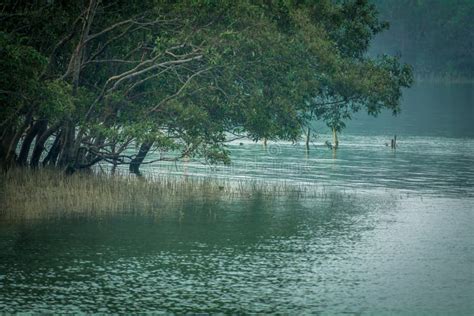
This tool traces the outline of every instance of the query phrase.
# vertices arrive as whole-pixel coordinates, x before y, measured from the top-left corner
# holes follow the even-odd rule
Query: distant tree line
[[[467,78],[474,79],[474,1],[470,0],[373,0],[372,3],[376,4],[382,18],[390,23],[390,29],[376,37],[373,51],[377,52],[384,51],[394,54],[401,54],[402,60],[412,65],[417,76],[424,77]]]
[[[185,157],[199,157],[211,163],[230,162],[226,142],[234,138],[245,137],[252,139],[298,140],[313,119],[323,120],[336,133],[342,129],[352,113],[361,110],[376,116],[384,107],[398,113],[402,88],[412,84],[411,67],[399,63],[398,57],[384,56],[370,59],[366,54],[372,38],[388,26],[377,18],[375,6],[364,0],[343,1],[197,0],[119,0],[111,1],[89,0],[3,1],[0,8],[0,165],[4,168],[15,166],[49,166],[71,171],[89,168],[102,161],[114,166],[125,164],[136,174],[150,150],[158,152],[149,161],[178,160]]]

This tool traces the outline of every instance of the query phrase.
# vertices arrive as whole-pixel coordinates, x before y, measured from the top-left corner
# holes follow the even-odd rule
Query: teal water
[[[402,117],[382,116],[375,127],[371,118],[357,118],[341,137],[341,147],[335,155],[322,144],[331,137],[320,130],[307,155],[302,144],[270,143],[266,149],[260,144],[244,141],[229,144],[233,160],[232,166],[210,167],[198,161],[148,166],[143,171],[174,176],[226,178],[230,181],[255,180],[318,188],[320,194],[310,199],[291,196],[268,197],[257,193],[245,198],[199,197],[178,201],[167,209],[152,213],[141,210],[107,216],[56,218],[11,223],[0,217],[0,312],[95,312],[230,313],[352,313],[439,314],[472,315],[474,311],[474,144],[472,117],[473,100],[465,86],[443,87],[420,87],[406,96]],[[384,145],[393,135],[398,134],[399,147],[395,152]],[[450,110],[444,121],[442,106]],[[414,116],[400,123],[408,113]],[[450,89],[460,89],[457,94]]]

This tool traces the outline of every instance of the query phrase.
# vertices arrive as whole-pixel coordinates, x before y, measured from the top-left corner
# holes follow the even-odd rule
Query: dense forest
[[[388,21],[391,25],[388,30],[376,36],[371,52],[375,54],[386,52],[396,55],[401,55],[401,60],[412,65],[417,76],[421,78],[470,79],[474,78],[474,0],[373,0],[380,14],[381,19]]]
[[[139,173],[140,164],[163,160],[176,160],[186,157],[199,157],[210,163],[230,161],[225,142],[241,137],[257,140],[298,140],[303,133],[308,133],[311,120],[322,120],[337,134],[354,112],[361,111],[376,115],[384,108],[398,113],[402,88],[412,85],[412,67],[401,63],[399,57],[384,55],[372,57],[367,54],[371,40],[389,26],[379,18],[375,5],[366,0],[336,1],[280,1],[166,0],[116,1],[82,0],[78,1],[38,0],[34,1],[4,1],[0,6],[0,163],[4,169],[16,166],[50,166],[73,172],[80,169],[87,169],[102,161],[115,166],[125,163],[133,173]],[[150,149],[158,152],[154,159],[144,161]]]

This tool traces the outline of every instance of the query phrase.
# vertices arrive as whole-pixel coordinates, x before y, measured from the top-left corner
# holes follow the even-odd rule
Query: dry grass
[[[69,214],[89,214],[98,215],[117,212],[144,211],[160,212],[165,210],[180,209],[174,206],[187,201],[206,198],[218,199],[248,198],[257,194],[264,195],[269,198],[283,196],[299,197],[308,195],[308,188],[289,186],[283,183],[271,184],[263,182],[248,181],[234,182],[204,178],[194,178],[162,177],[154,176],[146,178],[139,178],[132,176],[121,176],[86,174],[76,174],[68,176],[55,170],[43,169],[36,170],[24,169],[13,169],[0,175],[0,216],[4,218],[19,218],[28,219]]]

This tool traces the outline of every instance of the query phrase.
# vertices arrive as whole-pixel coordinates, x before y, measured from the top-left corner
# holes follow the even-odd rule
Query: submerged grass
[[[174,209],[179,209],[179,203],[185,203],[201,199],[226,200],[234,198],[250,198],[258,195],[270,199],[284,196],[294,198],[325,195],[306,186],[296,186],[283,183],[269,183],[262,181],[231,181],[219,179],[190,177],[152,176],[141,178],[126,175],[88,174],[82,173],[67,175],[56,170],[44,169],[33,170],[29,169],[12,169],[0,175],[0,216],[4,218],[16,218],[29,219],[68,214],[89,214],[98,215],[117,212],[144,211],[160,211]]]

